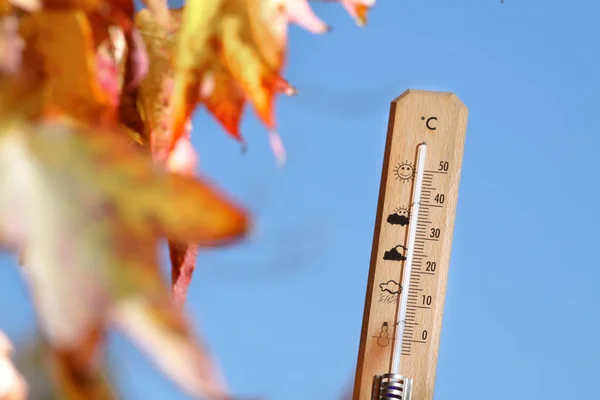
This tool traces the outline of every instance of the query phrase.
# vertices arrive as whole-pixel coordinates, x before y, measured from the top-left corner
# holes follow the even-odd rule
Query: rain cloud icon
[[[400,284],[393,280],[390,280],[384,283],[380,283],[379,286],[382,292],[387,292],[391,294],[399,294],[402,290],[402,288]]]

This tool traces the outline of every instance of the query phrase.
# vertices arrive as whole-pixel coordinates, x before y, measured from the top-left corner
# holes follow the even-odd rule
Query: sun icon
[[[403,216],[407,218],[409,218],[409,211],[407,208],[403,207],[397,207],[393,212],[398,215]]]
[[[405,182],[413,179],[414,173],[415,170],[413,165],[412,165],[407,161],[406,161],[402,163],[397,163],[394,169],[395,175],[396,173],[396,178],[403,182]]]

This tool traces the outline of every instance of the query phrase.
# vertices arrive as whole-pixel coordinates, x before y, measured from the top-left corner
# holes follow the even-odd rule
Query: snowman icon
[[[377,339],[377,344],[382,347],[386,347],[389,343],[390,342],[389,335],[388,331],[389,327],[387,322],[383,322],[382,325],[381,330]]]

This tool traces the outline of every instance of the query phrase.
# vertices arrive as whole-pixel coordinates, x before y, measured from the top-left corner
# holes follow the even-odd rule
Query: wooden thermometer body
[[[452,93],[408,90],[392,102],[390,112],[366,297],[353,400],[378,400],[373,398],[374,377],[391,372],[413,380],[409,396],[396,398],[404,400],[432,400],[434,386],[453,231],[468,113],[463,103]],[[412,258],[409,269],[405,266],[409,247],[408,239],[410,226],[413,222],[417,225],[412,234]],[[426,144],[426,155],[420,163],[421,169],[417,171],[417,149],[420,144]],[[410,272],[407,288],[402,286],[404,269]],[[407,299],[404,312],[399,313],[403,297]],[[417,217],[412,217],[412,209],[418,209]],[[418,171],[420,184],[415,186]],[[395,352],[398,361],[391,363]],[[404,319],[400,329],[400,314]],[[392,370],[399,365],[399,371]]]

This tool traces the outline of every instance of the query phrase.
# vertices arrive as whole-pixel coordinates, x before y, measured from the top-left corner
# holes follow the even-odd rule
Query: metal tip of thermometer
[[[411,396],[412,386],[413,379],[409,379],[397,374],[385,374],[383,375],[375,376],[374,380],[373,395],[371,400],[384,400],[388,399],[397,400],[410,400]]]

